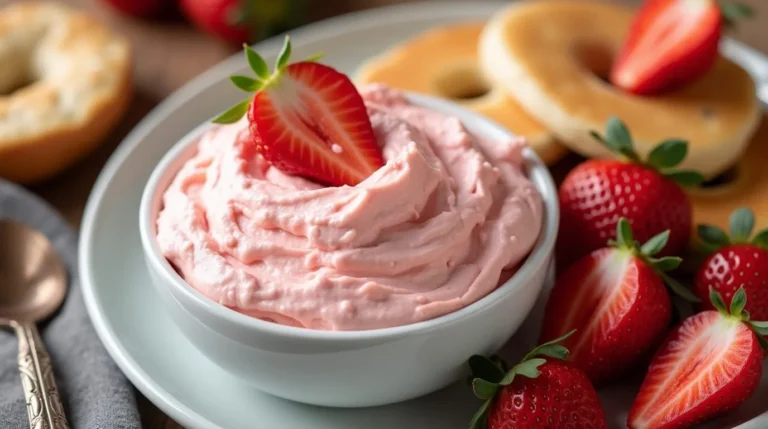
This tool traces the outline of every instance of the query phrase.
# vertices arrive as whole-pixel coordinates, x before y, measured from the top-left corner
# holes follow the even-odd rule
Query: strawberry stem
[[[652,237],[645,243],[641,245],[634,241],[629,221],[622,216],[617,223],[616,230],[617,241],[610,240],[608,244],[613,247],[629,252],[634,256],[639,258],[649,265],[660,276],[664,282],[674,294],[690,302],[699,302],[700,300],[685,286],[666,273],[678,268],[682,262],[682,258],[676,257],[669,257],[655,258],[654,256],[663,250],[669,239],[670,231],[666,230]]]
[[[621,159],[648,167],[658,172],[683,187],[696,187],[704,181],[704,177],[697,172],[685,170],[681,171],[672,170],[684,160],[688,152],[688,142],[682,139],[673,138],[662,141],[649,153],[648,159],[644,162],[635,151],[632,136],[626,124],[617,117],[613,116],[608,119],[604,137],[595,131],[590,131],[590,135],[613,152],[618,154]]]
[[[279,78],[283,70],[287,66],[292,50],[289,36],[286,36],[282,47],[276,61],[274,71],[270,74],[269,67],[263,57],[246,44],[243,45],[246,61],[256,77],[238,75],[232,76],[229,78],[236,87],[246,92],[252,93],[256,93],[274,84]],[[232,107],[215,118],[213,122],[219,124],[229,124],[234,123],[241,119],[247,112],[251,99],[243,101]]]
[[[768,351],[768,340],[764,337],[768,336],[768,321],[754,321],[750,320],[750,315],[745,309],[747,302],[747,294],[742,284],[734,295],[731,301],[730,307],[726,309],[726,305],[722,297],[714,288],[710,287],[710,300],[717,311],[726,316],[737,320],[746,324],[755,334],[762,348]]]

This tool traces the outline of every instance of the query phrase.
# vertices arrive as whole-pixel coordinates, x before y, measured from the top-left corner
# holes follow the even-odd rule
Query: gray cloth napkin
[[[49,238],[58,252],[69,273],[69,293],[62,308],[48,323],[41,327],[41,333],[52,360],[57,384],[70,426],[74,429],[120,428],[137,429],[141,427],[132,387],[110,358],[97,337],[86,312],[77,275],[77,238],[67,224],[49,205],[20,187],[0,180],[0,218],[17,220],[37,229]],[[17,366],[17,341],[10,331],[0,329],[0,429],[20,429],[29,427]]]

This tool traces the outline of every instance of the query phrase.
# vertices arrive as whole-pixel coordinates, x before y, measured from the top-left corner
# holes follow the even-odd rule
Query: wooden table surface
[[[133,44],[135,55],[135,74],[136,92],[132,105],[122,121],[99,150],[61,175],[31,188],[61,211],[74,227],[78,228],[85,203],[95,179],[109,155],[129,131],[158,103],[189,80],[216,63],[230,56],[236,49],[198,32],[178,17],[173,17],[150,21],[134,19],[122,16],[105,6],[98,0],[68,0],[65,2],[91,11],[94,15],[108,23],[110,27],[128,37]],[[743,23],[733,36],[768,54],[768,7],[763,0],[741,0],[758,9],[758,15],[750,21]],[[409,1],[405,0],[311,0],[308,22],[350,11]],[[139,406],[145,429],[178,427],[138,394]],[[14,0],[0,0],[0,7],[14,2]],[[761,15],[759,4],[765,12]]]

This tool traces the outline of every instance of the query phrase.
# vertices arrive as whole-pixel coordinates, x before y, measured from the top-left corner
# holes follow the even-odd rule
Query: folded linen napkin
[[[51,356],[57,384],[70,426],[74,429],[91,429],[114,428],[137,429],[141,427],[132,387],[108,355],[95,333],[86,312],[77,276],[77,240],[75,234],[61,217],[46,203],[22,188],[0,179],[0,219],[11,219],[22,222],[44,233],[52,242],[69,273],[69,292],[61,309],[50,321],[40,327],[42,337]],[[17,342],[13,333],[9,330],[0,329],[0,429],[16,429],[29,428],[23,393],[17,368]]]

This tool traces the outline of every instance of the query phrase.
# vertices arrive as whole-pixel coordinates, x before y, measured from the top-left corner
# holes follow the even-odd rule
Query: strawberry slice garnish
[[[383,160],[362,98],[348,77],[328,66],[309,60],[288,64],[291,51],[290,39],[286,38],[283,48],[277,60],[274,72],[270,74],[265,61],[252,49],[245,47],[246,58],[256,77],[232,76],[231,80],[240,89],[255,93],[253,98],[242,102],[213,120],[218,123],[232,123],[241,119],[246,113],[257,152],[273,165],[288,174],[306,177],[328,185],[355,185],[364,180],[383,165]]]
[[[751,322],[745,308],[747,297],[743,288],[734,296],[728,311],[721,296],[712,289],[709,296],[717,311],[706,311],[688,318],[671,332],[653,359],[639,393],[629,414],[627,426],[631,429],[679,429],[691,427],[703,421],[732,410],[745,401],[755,392],[762,374],[763,347],[768,346],[761,336],[768,333],[768,322]]]
[[[750,16],[753,11],[744,5],[706,0],[648,0],[641,7],[631,26],[629,35],[615,62],[611,75],[611,83],[629,92],[645,95],[661,93],[679,87],[695,80],[707,73],[713,67],[718,55],[718,49],[723,23],[729,24],[738,19]]]
[[[691,301],[697,300],[692,293],[665,273],[678,267],[682,259],[675,257],[656,258],[668,241],[669,230],[657,235],[641,246],[634,241],[628,221],[622,217],[617,224],[617,242],[610,242],[611,246],[596,250],[569,267],[559,278],[551,292],[546,308],[540,341],[548,341],[572,330],[577,332],[563,343],[572,351],[568,359],[583,369],[594,383],[602,383],[621,374],[642,360],[662,338],[670,323],[672,311],[671,300],[664,286],[665,282],[677,294]]]

